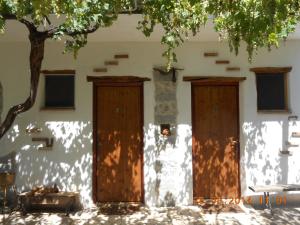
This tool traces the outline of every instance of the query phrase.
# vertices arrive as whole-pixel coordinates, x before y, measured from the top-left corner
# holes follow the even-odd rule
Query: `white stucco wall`
[[[241,155],[240,162],[242,195],[248,195],[252,194],[246,187],[255,184],[300,183],[300,165],[297,160],[300,156],[300,147],[292,148],[292,156],[279,155],[279,149],[285,148],[285,141],[289,140],[294,143],[300,144],[300,138],[291,139],[291,132],[300,130],[300,121],[288,121],[288,114],[257,114],[256,109],[256,94],[255,77],[253,73],[249,71],[249,67],[268,66],[292,66],[293,68],[289,76],[290,107],[293,115],[300,115],[299,91],[300,77],[300,41],[288,41],[280,49],[270,52],[263,50],[254,57],[252,65],[248,64],[246,51],[241,50],[238,57],[230,53],[226,43],[208,42],[195,42],[187,43],[177,50],[178,60],[178,66],[183,67],[184,71],[179,72],[177,88],[178,112],[177,121],[178,125],[175,146],[167,146],[166,151],[156,152],[154,133],[154,82],[145,82],[144,113],[144,128],[145,132],[144,151],[144,163],[145,203],[151,206],[164,204],[165,196],[172,196],[177,205],[183,205],[192,204],[192,169],[191,140],[191,90],[190,83],[181,81],[183,76],[244,76],[248,79],[240,84],[240,117]],[[63,46],[57,43],[47,43],[43,65],[44,69],[76,69],[75,111],[39,111],[43,104],[43,93],[44,81],[41,75],[39,91],[35,106],[28,112],[19,115],[12,128],[0,142],[0,156],[13,151],[17,151],[17,174],[16,183],[19,190],[25,190],[35,185],[57,183],[62,190],[80,191],[83,204],[87,206],[91,205],[92,185],[92,84],[85,81],[87,75],[96,75],[92,69],[96,67],[102,67],[105,60],[112,59],[115,53],[129,53],[129,59],[121,59],[118,67],[110,66],[107,75],[122,75],[145,76],[153,78],[153,65],[163,65],[165,62],[161,55],[163,49],[159,43],[146,42],[110,43],[90,43],[80,51],[78,59],[74,60],[71,54],[62,54]],[[29,46],[25,43],[0,43],[0,80],[3,86],[4,108],[1,116],[3,119],[10,106],[22,102],[29,93],[29,68],[28,64]],[[241,72],[225,72],[226,65],[216,65],[213,58],[202,57],[205,51],[218,51],[219,55],[218,59],[231,60],[231,66],[241,66]],[[32,136],[53,136],[55,140],[53,150],[45,151],[36,150],[39,144],[31,141]],[[26,134],[25,130],[30,124],[42,128],[42,133],[35,135]],[[155,167],[156,160],[162,162],[161,172],[157,174]]]

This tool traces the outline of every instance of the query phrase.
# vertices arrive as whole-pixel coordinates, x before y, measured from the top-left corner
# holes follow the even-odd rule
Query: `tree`
[[[143,21],[139,22],[140,27],[146,36],[149,36],[156,24],[161,24],[165,31],[162,41],[168,47],[164,55],[171,60],[176,61],[176,56],[174,53],[174,49],[181,44],[188,38],[190,30],[194,36],[198,33],[200,27],[206,24],[208,18],[212,18],[216,30],[222,39],[228,40],[230,49],[237,54],[242,41],[246,43],[250,62],[252,58],[253,52],[262,47],[268,47],[270,50],[272,46],[278,47],[280,40],[285,40],[290,33],[294,31],[299,19],[300,1],[296,0],[228,0],[173,0],[169,1],[159,0],[153,0],[151,1],[145,1],[143,9],[144,17]]]
[[[138,24],[138,28],[147,36],[151,35],[155,26],[160,23],[165,30],[160,42],[166,46],[166,50],[163,54],[167,59],[167,69],[171,68],[171,63],[176,61],[175,48],[184,42],[190,34],[196,35],[200,27],[206,24],[207,20],[211,17],[214,22],[216,31],[219,32],[221,38],[227,39],[231,50],[237,54],[241,42],[246,42],[250,61],[254,51],[262,47],[278,46],[280,40],[285,40],[290,32],[294,31],[299,18],[299,1],[285,0],[263,0],[259,1],[249,0],[137,0],[141,7],[138,12],[142,13],[143,18]],[[135,0],[30,0],[0,0],[0,30],[4,31],[6,20],[15,20],[25,25],[29,32],[29,39],[31,47],[30,56],[30,66],[31,80],[30,93],[26,101],[11,108],[0,126],[0,139],[6,133],[13,123],[17,115],[30,109],[35,102],[44,52],[45,41],[50,38],[59,39],[64,36],[70,37],[65,43],[66,51],[73,51],[76,57],[77,51],[87,43],[87,35],[102,27],[109,26],[116,20],[120,12],[131,11],[137,3]],[[53,26],[50,19],[54,17],[61,17],[61,24]]]
[[[0,30],[4,31],[5,21],[10,20],[15,20],[25,25],[29,32],[29,39],[31,47],[29,60],[30,66],[30,93],[28,98],[22,103],[14,106],[10,108],[4,120],[0,126],[0,139],[6,133],[13,123],[17,115],[30,109],[33,105],[36,99],[38,83],[39,83],[40,71],[44,54],[44,45],[46,40],[50,38],[55,39],[59,39],[63,36],[68,36],[69,38],[66,42],[66,50],[74,50],[75,57],[80,48],[86,44],[88,34],[94,32],[101,27],[109,26],[117,17],[120,11],[131,7],[131,3],[126,0],[92,0],[88,1],[74,0],[24,0],[20,1],[12,0],[0,0]],[[61,23],[57,26],[52,26],[50,18],[51,17],[63,17]]]

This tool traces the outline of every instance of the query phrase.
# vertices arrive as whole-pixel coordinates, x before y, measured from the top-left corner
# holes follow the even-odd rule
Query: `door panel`
[[[238,109],[238,86],[234,85],[194,85],[192,87],[192,99],[193,111],[192,113],[193,121],[193,194],[194,200],[205,198],[230,198],[239,197],[239,155],[238,140],[239,136]]]
[[[98,86],[96,91],[97,99],[96,126],[97,132],[97,141],[96,145],[97,151],[96,181],[97,199],[100,202],[142,202],[142,128],[143,124],[142,113],[142,85],[133,85],[127,86],[123,86]]]

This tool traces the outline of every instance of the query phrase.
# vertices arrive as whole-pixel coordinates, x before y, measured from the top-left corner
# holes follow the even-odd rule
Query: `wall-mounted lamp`
[[[171,67],[170,70],[165,70],[167,69],[160,67],[162,68],[155,67],[152,69],[161,73],[159,74],[165,75],[169,75],[167,74],[172,73],[172,81],[175,82],[176,82],[176,72],[179,70],[184,70],[181,68]]]

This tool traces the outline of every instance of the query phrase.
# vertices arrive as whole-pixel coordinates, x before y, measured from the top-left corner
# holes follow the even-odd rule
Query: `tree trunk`
[[[37,92],[40,74],[41,67],[43,59],[44,53],[44,47],[46,36],[36,31],[31,31],[29,37],[30,42],[31,46],[30,57],[30,74],[31,72],[30,94],[26,101],[20,104],[13,106],[8,112],[4,120],[0,126],[0,140],[4,135],[10,128],[15,120],[16,116],[19,114],[29,110],[34,104],[36,99]]]

